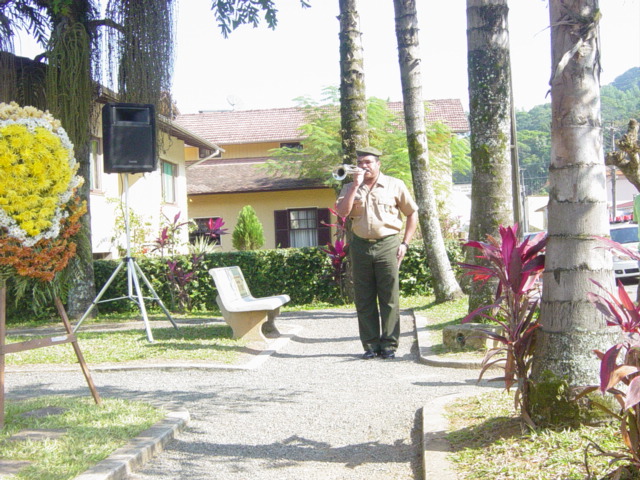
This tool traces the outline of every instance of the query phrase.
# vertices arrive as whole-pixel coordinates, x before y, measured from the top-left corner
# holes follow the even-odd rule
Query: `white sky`
[[[310,0],[311,8],[302,10],[298,0],[276,0],[279,22],[275,32],[262,25],[256,29],[244,25],[227,39],[223,38],[210,7],[213,0],[178,0],[177,40],[173,87],[174,97],[182,113],[194,113],[200,110],[231,109],[230,99],[237,109],[256,109],[294,106],[294,98],[304,96],[319,100],[323,87],[339,85],[338,0]],[[418,4],[424,99],[460,98],[468,111],[466,39],[466,0],[421,0]],[[549,18],[546,0],[511,0],[509,18],[510,43],[515,104],[520,110],[550,101],[546,96],[550,74]],[[393,0],[359,0],[367,96],[393,100],[402,100],[394,24]],[[599,0],[603,16],[601,23],[602,68],[601,83],[606,85],[630,68],[640,66],[640,0]],[[33,57],[33,42],[23,41],[23,45],[16,45],[16,53]]]
[[[338,0],[310,0],[312,8],[302,10],[298,0],[275,0],[279,10],[279,23],[277,29],[242,27],[224,40],[209,8],[211,0],[180,0],[178,11],[178,43],[174,82],[174,95],[182,114],[211,109],[231,109],[228,97],[235,97],[236,108],[249,109],[293,106],[293,98],[304,96],[319,99],[324,86],[339,86]],[[466,28],[466,0],[423,0],[418,3],[424,99],[460,98],[468,111]],[[549,22],[547,0],[510,0],[509,24],[515,103],[517,108],[527,109],[550,100],[546,96],[550,74]],[[401,92],[392,0],[359,0],[367,96],[401,101]],[[601,24],[602,66],[601,83],[605,85],[630,68],[640,65],[640,0],[599,0],[603,16]]]

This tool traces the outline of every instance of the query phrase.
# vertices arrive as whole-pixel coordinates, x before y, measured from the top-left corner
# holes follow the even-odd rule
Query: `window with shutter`
[[[331,242],[331,230],[328,225],[330,222],[330,211],[326,208],[309,208],[307,209],[299,209],[279,210],[274,212],[276,244],[276,247],[283,248],[287,248],[292,247],[297,248],[324,245]]]

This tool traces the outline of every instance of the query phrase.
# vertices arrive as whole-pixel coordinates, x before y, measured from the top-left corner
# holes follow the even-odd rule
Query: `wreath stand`
[[[14,353],[44,347],[68,343],[72,343],[75,353],[92,395],[96,403],[101,405],[101,400],[91,377],[90,372],[80,349],[76,335],[72,331],[71,326],[65,308],[59,297],[54,297],[54,302],[66,331],[66,335],[61,335],[42,338],[7,344],[5,343],[6,331],[6,285],[3,284],[0,288],[0,430],[4,425],[4,416],[5,370],[5,355],[9,353]]]
[[[155,300],[175,329],[179,330],[178,326],[167,309],[140,267],[131,255],[131,246],[129,220],[129,210],[128,201],[129,191],[128,174],[124,173],[124,180],[125,210],[124,216],[126,247],[126,255],[112,274],[94,300],[75,326],[73,332],[77,331],[83,322],[97,304],[124,299],[129,299],[138,305],[145,327],[148,341],[154,344],[154,340],[144,301],[147,300]],[[127,273],[128,287],[127,296],[101,300],[102,297],[117,275],[125,265],[127,268]],[[152,297],[144,297],[141,290],[140,283],[141,278],[151,293]],[[134,286],[136,295],[133,294]]]

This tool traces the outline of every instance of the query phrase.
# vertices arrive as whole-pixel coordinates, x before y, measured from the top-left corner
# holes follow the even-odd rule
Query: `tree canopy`
[[[340,132],[340,115],[337,88],[331,87],[324,90],[324,97],[320,105],[305,98],[298,99],[300,106],[307,112],[307,123],[300,128],[305,138],[303,150],[284,148],[273,149],[272,153],[277,160],[268,163],[268,169],[273,172],[294,172],[301,177],[324,179],[330,184],[336,184],[329,174],[330,169],[342,163],[342,152]],[[370,144],[386,153],[383,168],[385,173],[402,179],[408,187],[412,189],[412,183],[406,137],[402,115],[391,110],[385,100],[370,97],[367,102]],[[468,139],[456,136],[444,123],[437,122],[428,126],[428,135],[432,170],[437,178],[449,178],[451,168],[456,172],[467,172],[470,168]],[[445,184],[441,184],[438,189],[442,190]]]
[[[551,141],[550,127],[551,123],[551,103],[535,106],[527,111],[520,111],[516,112],[518,139],[518,153],[522,178],[526,195],[533,195],[546,193]],[[627,71],[615,79],[612,83],[601,88],[601,103],[604,144],[605,152],[611,151],[614,141],[626,133],[629,120],[640,118],[640,68],[636,67]],[[455,181],[460,184],[469,181],[467,177],[456,174]]]

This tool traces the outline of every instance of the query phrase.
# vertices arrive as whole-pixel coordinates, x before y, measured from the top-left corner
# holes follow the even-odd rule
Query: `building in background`
[[[336,192],[319,179],[300,178],[286,175],[272,176],[264,168],[270,150],[284,146],[304,148],[304,137],[299,128],[307,122],[304,109],[295,107],[263,110],[213,111],[181,115],[176,120],[180,126],[221,147],[219,152],[187,145],[187,186],[189,201],[189,216],[199,224],[205,234],[209,219],[222,218],[230,234],[234,230],[240,209],[246,205],[253,206],[263,226],[265,237],[265,248],[307,247],[327,244],[331,239],[331,230],[325,225],[332,222],[329,210],[335,204]],[[454,134],[468,133],[469,127],[460,100],[429,100],[428,122],[441,121],[449,126]],[[222,235],[220,242],[223,251],[232,250],[231,235]],[[391,102],[389,106],[392,111],[402,112],[402,102]],[[449,203],[454,206],[460,204],[453,198]]]

